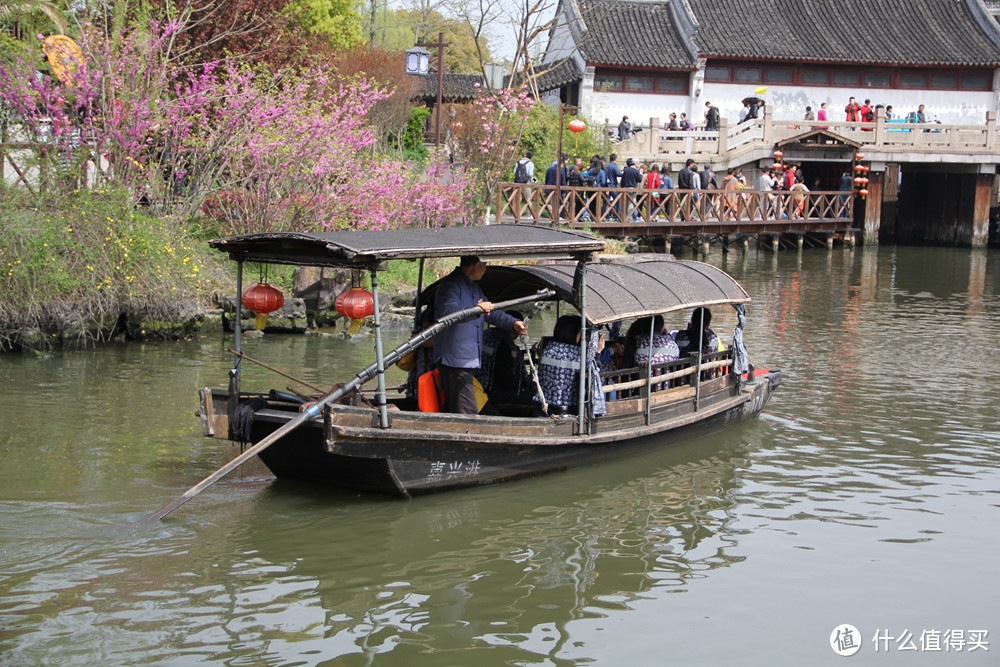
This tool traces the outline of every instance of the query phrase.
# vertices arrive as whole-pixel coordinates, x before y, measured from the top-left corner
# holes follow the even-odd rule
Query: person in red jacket
[[[795,183],[797,172],[797,166],[788,166],[785,171],[783,176],[784,180],[783,189],[790,190]]]
[[[648,190],[652,190],[657,191],[652,193],[646,193],[649,219],[655,221],[659,215],[660,203],[659,199],[661,194],[659,190],[662,183],[661,174],[661,169],[659,164],[654,163],[650,168],[645,177],[644,187]]]
[[[870,99],[866,99],[861,107],[859,111],[858,120],[865,122],[870,122],[874,121],[874,107],[871,103]],[[870,131],[874,128],[871,126],[866,126],[862,125],[862,130],[866,131]]]
[[[853,96],[851,96],[845,108],[846,118],[847,122],[856,122],[861,120],[861,108]]]

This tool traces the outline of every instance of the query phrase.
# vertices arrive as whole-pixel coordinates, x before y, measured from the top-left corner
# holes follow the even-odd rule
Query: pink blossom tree
[[[451,127],[460,126],[456,133],[461,153],[466,156],[466,166],[469,174],[476,184],[476,190],[482,197],[478,207],[483,210],[492,202],[505,169],[509,169],[519,157],[519,145],[528,115],[535,102],[526,88],[489,91],[476,84],[478,96],[456,118]]]
[[[319,68],[265,74],[224,61],[186,68],[172,64],[170,50],[180,25],[177,21],[132,28],[112,39],[86,27],[79,39],[84,58],[66,84],[37,74],[40,63],[14,60],[0,64],[0,100],[16,113],[30,137],[46,137],[66,172],[77,175],[86,162],[97,166],[103,180],[143,204],[164,210],[205,211],[222,222],[224,233],[244,233],[277,229],[380,228],[420,225],[468,224],[472,176],[434,164],[418,174],[407,165],[379,157],[367,111],[393,93],[361,77],[341,78]],[[63,187],[78,187],[78,178],[64,180]]]

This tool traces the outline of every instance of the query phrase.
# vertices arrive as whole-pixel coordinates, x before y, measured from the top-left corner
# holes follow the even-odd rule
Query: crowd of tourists
[[[855,97],[851,97],[844,109],[846,122],[875,122],[879,108],[884,108],[886,121],[897,119],[892,104],[873,103],[870,99],[865,99],[863,104],[859,104]],[[738,124],[764,117],[765,100],[755,97],[743,99],[739,115]],[[697,129],[699,125],[691,121],[685,113],[670,112],[662,128],[668,131],[684,131]],[[720,126],[720,110],[708,100],[705,104],[704,122],[699,126],[706,131],[717,131]],[[619,124],[616,132],[610,135],[614,140],[625,141],[641,131],[641,127],[635,125],[626,114]],[[807,104],[802,120],[809,121],[823,121],[832,120],[826,101],[822,102],[817,109]],[[928,122],[925,106],[920,104],[917,110],[906,116],[911,122],[922,123]]]
[[[570,158],[564,154],[546,169],[543,182],[547,186],[568,186],[572,188],[617,188],[636,191],[612,195],[602,204],[600,198],[592,197],[588,201],[582,191],[569,190],[560,206],[560,217],[578,217],[581,221],[602,220],[639,222],[648,219],[652,221],[674,217],[676,202],[664,192],[669,190],[720,191],[714,194],[706,192],[707,202],[714,201],[715,194],[721,195],[721,215],[727,219],[739,219],[745,210],[748,195],[740,192],[745,189],[757,189],[761,191],[760,209],[764,218],[803,217],[809,191],[801,165],[783,164],[762,171],[756,183],[750,183],[740,167],[729,168],[721,178],[707,162],[700,166],[690,157],[674,177],[667,165],[626,158],[622,167],[617,153],[611,153],[606,162],[603,156],[595,153],[586,165],[581,157]],[[533,152],[529,149],[514,167],[514,183],[536,182]],[[690,201],[689,210],[681,211],[681,219],[693,219],[699,201],[697,193]]]

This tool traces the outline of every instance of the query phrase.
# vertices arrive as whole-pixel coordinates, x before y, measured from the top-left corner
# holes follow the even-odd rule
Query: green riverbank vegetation
[[[313,0],[233,0],[219,16],[202,16],[193,5],[126,2],[64,6],[65,23],[20,5],[16,16],[0,15],[0,271],[5,289],[0,292],[0,350],[10,348],[16,332],[31,331],[34,342],[62,342],[68,321],[77,338],[99,338],[122,330],[120,319],[138,311],[167,314],[181,302],[213,307],[232,286],[232,264],[205,244],[211,238],[271,231],[378,230],[396,228],[479,224],[490,209],[499,183],[510,178],[515,160],[531,147],[541,173],[556,154],[557,112],[534,103],[538,93],[527,70],[520,87],[491,90],[477,82],[470,100],[448,105],[442,150],[427,151],[423,128],[430,114],[422,102],[420,78],[403,73],[404,50],[418,39],[415,31],[406,32],[391,44],[363,43],[362,34],[374,32],[332,26],[365,26],[365,20],[347,2],[326,8],[341,19],[318,21],[314,12],[290,10],[307,6]],[[603,139],[566,134],[562,151],[588,161]],[[453,49],[484,61],[448,63],[452,73],[481,72],[488,47]],[[415,267],[399,266],[386,272],[384,287],[395,288],[415,280]],[[462,44],[463,23],[443,20],[446,41]],[[292,278],[279,272],[287,294]]]

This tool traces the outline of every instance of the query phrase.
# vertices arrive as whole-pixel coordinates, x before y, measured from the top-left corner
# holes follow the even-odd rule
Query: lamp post
[[[578,107],[565,104],[560,104],[558,110],[558,125],[557,144],[556,167],[556,185],[554,197],[554,209],[551,218],[552,226],[556,226],[560,218],[562,189],[563,181],[562,177],[563,169],[560,165],[562,158],[563,151],[562,147],[563,141],[563,118],[564,110],[573,113],[578,112]]]
[[[435,117],[435,147],[440,147],[441,123],[441,111],[443,92],[443,58],[444,48],[451,45],[443,41],[443,32],[440,32],[437,42],[431,43],[425,42],[416,44],[413,48],[406,51],[406,74],[428,75],[429,71],[429,61],[430,53],[423,47],[437,47],[437,83]]]

